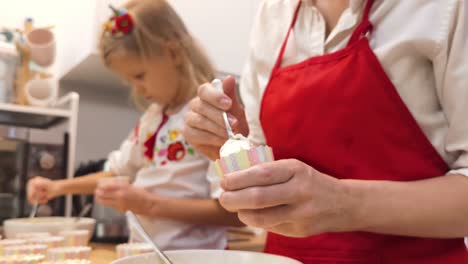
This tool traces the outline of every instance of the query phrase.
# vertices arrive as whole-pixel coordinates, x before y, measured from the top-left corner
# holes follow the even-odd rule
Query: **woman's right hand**
[[[59,196],[59,190],[58,183],[46,178],[37,176],[29,180],[27,184],[27,198],[29,203],[33,204],[37,202],[40,204],[45,204],[52,199]]]
[[[224,94],[210,84],[205,84],[199,87],[198,92],[198,96],[193,99],[190,104],[190,109],[187,113],[185,119],[184,137],[188,142],[204,155],[214,160],[219,158],[219,149],[226,141],[228,137],[222,114],[225,110],[228,114],[229,121],[235,133],[240,133],[247,137],[249,130],[245,115],[244,109],[237,97],[235,89],[235,78],[229,77],[223,81]]]

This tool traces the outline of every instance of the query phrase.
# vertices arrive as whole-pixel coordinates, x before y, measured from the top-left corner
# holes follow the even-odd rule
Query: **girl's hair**
[[[181,84],[182,87],[178,87],[177,99],[182,100],[186,98],[195,96],[198,86],[204,83],[212,80],[215,76],[215,71],[207,56],[203,50],[191,36],[182,20],[166,0],[130,0],[125,6],[134,23],[133,29],[130,33],[117,36],[104,29],[101,35],[99,47],[103,61],[106,65],[110,65],[110,58],[112,53],[120,49],[135,55],[145,61],[150,60],[159,55],[163,55],[167,47],[171,47],[178,55],[182,60],[179,67]],[[142,99],[135,96],[135,91],[131,91],[137,106],[141,106]],[[175,102],[179,105],[185,102]],[[158,90],[162,87],[154,87]]]

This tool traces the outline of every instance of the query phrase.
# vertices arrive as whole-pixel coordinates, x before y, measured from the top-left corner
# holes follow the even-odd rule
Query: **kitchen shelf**
[[[63,123],[67,123],[66,130],[68,134],[68,139],[66,175],[68,179],[73,178],[76,145],[78,117],[79,103],[79,95],[73,91],[58,99],[54,107],[40,107],[24,106],[12,104],[0,103],[0,125],[38,129],[48,129]],[[65,216],[71,216],[72,202],[71,194],[66,196]]]
[[[48,129],[69,119],[73,114],[72,109],[54,108],[49,108],[25,106],[10,104],[0,103],[0,124],[10,126],[31,128],[44,129]],[[74,101],[73,97],[78,96],[75,94],[70,94],[69,96],[63,97],[59,103],[65,103],[69,101]]]

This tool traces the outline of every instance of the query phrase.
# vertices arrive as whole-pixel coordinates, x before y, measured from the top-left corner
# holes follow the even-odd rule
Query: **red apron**
[[[374,0],[368,0],[362,21],[353,34],[347,47],[341,51],[309,59],[300,63],[282,68],[280,67],[290,33],[295,24],[301,4],[297,8],[294,18],[275,65],[263,99],[260,118],[267,142],[274,149],[275,157],[279,159],[295,158],[306,163],[322,172],[341,179],[412,181],[445,175],[450,169],[428,140],[414,119],[370,47],[366,34],[371,33],[372,25],[368,19]],[[266,248],[266,252],[292,257],[306,264],[345,263],[349,264],[366,263],[370,264],[385,263],[391,264],[420,263],[428,264],[443,263],[468,263],[468,253],[462,239],[429,239],[383,235],[361,232],[323,234],[307,238],[291,238],[269,233]]]

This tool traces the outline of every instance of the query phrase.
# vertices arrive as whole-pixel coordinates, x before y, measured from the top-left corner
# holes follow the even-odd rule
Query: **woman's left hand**
[[[250,226],[259,227],[275,233],[291,237],[305,237],[326,232],[333,232],[348,231],[353,220],[353,200],[349,196],[345,185],[339,180],[319,172],[311,167],[297,160],[281,160],[255,166],[245,170],[226,175],[222,182],[222,186],[225,191],[220,198],[221,205],[229,211],[238,213],[240,220]]]
[[[98,203],[115,209],[122,212],[131,211],[136,214],[149,215],[152,210],[152,202],[154,197],[151,193],[146,190],[142,188],[138,188],[133,186],[128,183],[115,182],[98,187],[95,192],[95,196]]]

